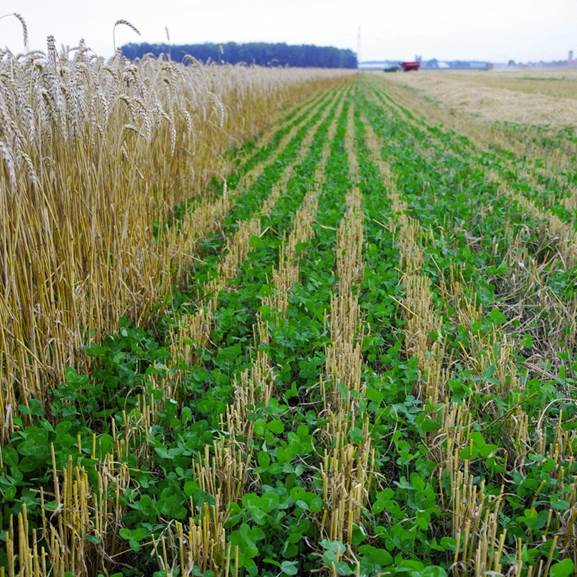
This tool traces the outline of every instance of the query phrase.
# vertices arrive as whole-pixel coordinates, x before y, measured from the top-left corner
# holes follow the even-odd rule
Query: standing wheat
[[[17,13],[11,13],[0,16],[0,20],[7,17],[12,16],[19,20],[22,27],[23,33],[23,43],[25,48],[29,47],[28,46],[28,28],[25,20],[21,14]]]
[[[133,24],[128,21],[123,19],[119,19],[114,23],[113,30],[113,46],[115,53],[116,51],[116,41],[115,37],[116,27],[120,25],[123,25],[128,27],[132,30],[138,35],[141,36],[140,32]]]

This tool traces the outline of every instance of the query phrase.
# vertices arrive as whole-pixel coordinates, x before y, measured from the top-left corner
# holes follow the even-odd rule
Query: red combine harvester
[[[404,61],[406,62],[401,62],[401,67],[404,72],[414,71],[418,71],[420,69],[421,63],[420,61]]]

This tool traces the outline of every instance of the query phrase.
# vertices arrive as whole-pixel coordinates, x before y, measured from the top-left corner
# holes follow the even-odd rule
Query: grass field
[[[138,213],[151,210],[131,246],[130,264],[167,238],[162,267],[132,268],[133,286],[153,269],[166,283],[136,300],[114,300],[113,313],[95,327],[71,323],[73,337],[38,362],[29,344],[34,335],[22,329],[22,339],[0,340],[4,419],[0,468],[0,524],[3,534],[0,574],[18,577],[336,575],[568,577],[575,574],[577,543],[576,273],[577,269],[575,173],[564,130],[537,131],[529,152],[499,127],[479,127],[474,120],[452,116],[411,90],[375,75],[275,77],[276,101],[265,98],[271,87],[262,77],[244,91],[246,109],[266,101],[268,124],[256,113],[244,124],[241,103],[228,120],[234,143],[215,132],[217,157],[213,160],[193,132],[188,136],[205,155],[170,160],[171,146],[186,148],[175,122],[176,146],[165,126],[155,127],[137,153],[149,179],[157,174],[146,164],[165,155],[164,190],[179,181],[179,196],[165,199],[164,211],[145,208],[150,189],[141,190],[129,179],[117,182]],[[16,323],[16,305],[5,296],[28,293],[10,284],[16,272],[35,287],[49,285],[54,273],[27,276],[32,263],[4,241],[0,262],[4,312]],[[53,176],[34,187],[26,160],[12,169],[6,155],[0,178],[3,211],[15,210],[17,195],[28,195],[31,208]],[[18,218],[45,233],[42,212],[31,209]],[[189,199],[180,179],[195,166],[198,185]],[[93,284],[98,299],[115,299],[114,287],[123,286],[121,271],[101,295]],[[96,249],[99,270],[110,271],[108,245]],[[562,150],[554,163],[545,161],[556,138]],[[52,316],[37,342],[50,342]],[[123,211],[107,205],[114,222],[122,223]],[[31,304],[28,323],[38,314],[40,304]],[[217,171],[227,180],[200,178]],[[87,161],[92,155],[83,149],[73,151]],[[19,238],[2,224],[17,248]],[[9,357],[25,347],[17,364]],[[506,128],[526,135],[530,127]]]

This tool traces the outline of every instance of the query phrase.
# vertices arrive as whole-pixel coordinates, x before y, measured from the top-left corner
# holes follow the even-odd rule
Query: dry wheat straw
[[[87,330],[95,340],[115,329],[121,314],[145,323],[151,317],[152,305],[168,293],[192,259],[192,247],[186,244],[186,233],[194,236],[197,219],[186,220],[179,235],[173,228],[154,237],[155,223],[162,223],[176,204],[202,193],[212,175],[221,176],[229,163],[222,156],[227,147],[255,134],[279,107],[336,82],[321,73],[193,65],[185,66],[164,60],[144,59],[135,64],[117,56],[107,61],[92,54],[81,44],[76,51],[57,52],[52,38],[46,54],[32,53],[19,58],[2,51],[0,58],[0,115],[0,325],[0,404],[3,408],[0,441],[4,441],[13,428],[12,416],[16,406],[33,398],[43,400],[46,389],[59,381],[68,365],[82,367],[87,363],[81,352]]]
[[[358,184],[360,176],[354,141],[354,107],[350,106],[348,113],[345,142],[351,187],[345,198],[345,213],[338,227],[335,253],[336,267],[336,281],[331,302],[329,325],[331,342],[326,351],[325,376],[321,383],[321,391],[324,399],[326,424],[320,432],[329,446],[325,450],[320,472],[323,486],[323,508],[318,515],[321,536],[351,545],[355,526],[362,524],[362,513],[367,503],[372,480],[374,458],[368,419],[358,414],[358,401],[365,389],[362,379],[362,362],[361,343],[363,331],[357,292],[363,273],[364,216]],[[351,444],[349,434],[354,426],[362,428],[364,442],[358,445]],[[336,574],[336,567],[326,567],[332,574]]]
[[[27,25],[25,20],[21,14],[17,13],[11,13],[0,16],[0,20],[11,16],[15,17],[19,22],[21,26],[23,35],[23,44],[26,49],[28,45],[29,34]]]

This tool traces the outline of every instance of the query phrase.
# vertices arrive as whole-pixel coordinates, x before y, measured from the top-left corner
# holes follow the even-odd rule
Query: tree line
[[[186,56],[190,56],[204,63],[210,62],[236,64],[243,63],[251,65],[274,67],[284,67],[357,68],[357,56],[351,49],[341,49],[334,47],[323,47],[312,45],[289,45],[285,43],[242,43],[229,42],[224,44],[210,43],[179,45],[140,43],[131,43],[124,45],[121,49],[124,56],[130,59],[142,58],[146,54],[157,56],[162,54],[169,55],[172,60],[182,62]]]

